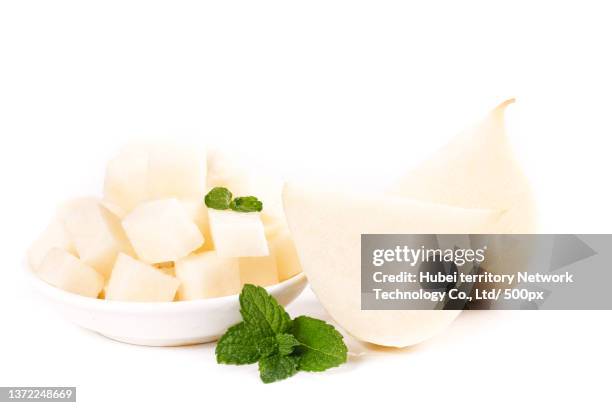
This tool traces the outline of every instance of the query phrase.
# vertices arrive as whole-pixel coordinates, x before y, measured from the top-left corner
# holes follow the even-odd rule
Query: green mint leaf
[[[260,379],[265,383],[270,383],[288,378],[296,374],[298,369],[298,359],[294,356],[285,356],[277,354],[276,354],[262,358],[259,362]]]
[[[321,320],[312,318],[307,316],[299,316],[293,320],[291,328],[289,332],[302,344],[296,347],[296,355],[300,356],[299,365],[299,369],[306,371],[323,371],[329,368],[335,367],[347,361],[347,348],[340,333],[331,325]]]
[[[347,348],[340,333],[331,325],[323,321],[305,316],[300,316],[292,321],[282,306],[262,287],[245,284],[239,297],[241,314],[244,321],[229,328],[219,341],[215,351],[218,364],[250,364],[258,362],[261,380],[265,383],[275,382],[292,376],[298,371],[321,371],[337,366],[347,361]]]
[[[241,212],[258,212],[262,211],[263,207],[263,203],[256,198],[257,197],[252,196],[246,196],[242,197],[237,197],[232,200],[229,204],[229,208],[234,211]]]
[[[284,309],[264,288],[250,284],[245,284],[239,297],[240,305],[240,311],[245,323],[256,335],[259,339],[269,337],[274,337],[278,334],[287,332],[291,324],[291,319]]]
[[[277,339],[274,337],[266,337],[259,340],[259,342],[257,346],[259,351],[260,357],[266,357],[277,353],[279,349],[279,345]]]
[[[290,355],[293,351],[295,347],[300,345],[300,343],[293,335],[284,333],[276,335],[276,340],[278,348],[278,352],[282,355]]]
[[[215,351],[216,357],[218,363],[239,365],[246,364],[252,364],[258,361],[262,354],[261,349],[259,345],[263,340],[259,332],[252,330],[246,323],[242,322],[229,328],[225,334],[221,338],[218,342]]]
[[[227,188],[223,187],[215,187],[209,191],[204,200],[205,204],[208,208],[211,208],[219,210],[224,210],[229,208],[232,201],[232,194]]]

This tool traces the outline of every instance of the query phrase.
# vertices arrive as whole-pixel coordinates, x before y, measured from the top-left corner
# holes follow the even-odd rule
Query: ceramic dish
[[[136,302],[112,301],[85,297],[61,290],[43,281],[28,269],[27,274],[31,284],[35,289],[51,306],[59,311],[65,318],[81,327],[94,331],[115,340],[132,344],[152,346],[177,346],[204,343],[217,340],[230,326],[240,321],[239,304],[238,295],[196,300],[172,302]],[[283,305],[288,305],[302,292],[307,283],[305,275],[301,273],[289,279],[265,289]]]

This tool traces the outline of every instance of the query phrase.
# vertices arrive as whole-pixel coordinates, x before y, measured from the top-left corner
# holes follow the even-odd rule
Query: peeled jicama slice
[[[535,229],[536,211],[529,182],[518,164],[506,135],[504,123],[505,108],[515,100],[511,98],[493,109],[484,120],[461,133],[445,147],[419,166],[401,178],[393,192],[399,195],[419,200],[467,208],[482,208],[504,210],[504,214],[499,219],[494,230],[499,233],[532,233]]]
[[[536,210],[531,189],[527,179],[516,160],[506,134],[504,123],[504,114],[506,107],[515,101],[511,99],[504,102],[491,111],[484,120],[461,133],[445,147],[419,166],[404,176],[395,187],[394,192],[402,196],[419,200],[468,208],[484,208],[502,210],[503,214],[491,228],[493,233],[502,234],[528,234],[536,231]],[[515,273],[524,267],[531,252],[529,248],[509,238],[499,237],[492,240],[487,238],[487,257],[482,267],[494,273]],[[474,245],[484,246],[475,237]]]
[[[458,315],[459,311],[361,310],[360,246],[361,233],[425,233],[474,234],[491,232],[491,226],[499,222],[500,213],[496,211],[476,209],[465,209],[396,197],[352,195],[321,191],[314,191],[298,185],[288,184],[283,191],[284,207],[304,271],[317,297],[328,312],[343,328],[359,339],[380,345],[402,347],[418,343],[434,335],[443,329]]]

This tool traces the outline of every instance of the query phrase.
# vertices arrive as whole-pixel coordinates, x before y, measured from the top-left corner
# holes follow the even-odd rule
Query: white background
[[[2,271],[0,285],[0,385],[77,385],[79,406],[214,406],[246,404],[257,406],[370,403],[409,406],[610,406],[609,375],[612,358],[612,314],[608,312],[487,312],[464,314],[441,336],[411,349],[392,352],[371,348],[349,339],[352,353],[349,364],[323,374],[303,374],[274,385],[260,385],[255,367],[216,366],[212,345],[178,348],[146,348],[117,343],[67,324],[34,297],[24,281],[23,251],[52,216],[56,203],[73,196],[100,192],[105,160],[130,139],[172,138],[236,148],[250,162],[288,177],[313,176],[344,179],[344,183],[370,188],[382,187],[505,98],[515,96],[518,102],[508,110],[508,128],[520,160],[533,183],[540,207],[542,232],[612,233],[611,206],[612,73],[610,12],[604,2],[425,2],[420,6],[384,1],[237,2],[15,1],[0,2],[0,117],[2,201]],[[327,318],[310,290],[289,307],[292,314],[305,313]]]

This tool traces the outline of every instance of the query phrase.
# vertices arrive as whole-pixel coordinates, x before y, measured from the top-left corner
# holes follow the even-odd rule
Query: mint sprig
[[[262,358],[259,362],[260,379],[265,383],[270,383],[288,378],[296,374],[298,370],[298,358],[294,356],[284,356],[280,354],[276,354]]]
[[[300,356],[299,363],[299,369],[305,371],[323,371],[331,367],[335,367],[340,365],[346,361],[347,348],[342,339],[342,335],[331,325],[321,320],[312,318],[307,316],[298,316],[293,322],[290,332],[299,344],[296,349],[296,355]]]
[[[286,356],[291,355],[294,351],[295,347],[301,344],[293,335],[285,333],[277,334],[276,338],[278,349],[279,354]]]
[[[265,383],[275,382],[293,376],[299,371],[323,371],[343,364],[347,359],[347,348],[340,333],[331,325],[321,320],[305,316],[300,316],[292,320],[282,306],[262,287],[245,284],[240,295],[240,311],[243,321],[229,328],[219,341],[215,351],[218,363],[240,365],[258,362],[261,381]]]
[[[225,210],[230,209],[237,212],[261,212],[263,209],[263,204],[256,196],[246,196],[236,197],[232,199],[233,195],[231,191],[225,187],[213,187],[207,194],[204,199],[204,202],[207,207],[218,210]]]
[[[232,200],[232,193],[227,188],[223,187],[215,187],[211,189],[205,197],[204,201],[207,207],[219,210],[224,210],[229,208]]]
[[[242,197],[237,197],[233,199],[230,203],[230,207],[233,211],[242,212],[261,212],[263,208],[263,204],[257,197],[251,196],[246,196]]]
[[[253,335],[253,331],[247,326],[245,322],[242,322],[229,328],[217,345],[216,350],[217,362],[219,363],[240,365],[245,364],[252,364],[258,361],[263,355],[258,337]]]
[[[286,333],[291,326],[291,320],[288,314],[284,309],[264,288],[250,284],[245,284],[239,297],[240,307],[240,312],[246,325],[248,325],[252,330],[257,332],[259,337],[275,337],[276,334]]]

